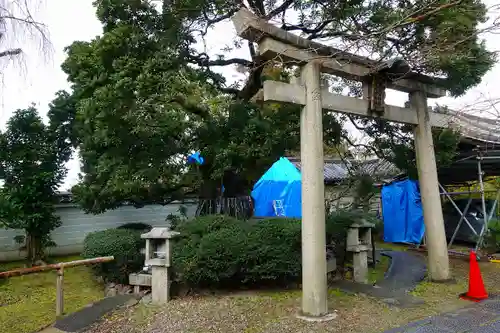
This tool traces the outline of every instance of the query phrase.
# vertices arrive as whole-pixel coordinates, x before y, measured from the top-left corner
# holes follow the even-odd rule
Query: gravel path
[[[333,321],[325,323],[307,323],[295,317],[299,310],[300,302],[300,292],[293,291],[261,296],[251,295],[187,298],[170,302],[166,307],[159,309],[142,305],[137,308],[125,310],[116,314],[90,329],[85,333],[209,333],[215,332],[234,333],[311,333],[317,332],[352,333],[371,333],[380,332],[392,326],[399,324],[399,319],[391,316],[388,307],[372,299],[361,296],[348,296],[336,293],[332,295],[330,308],[335,309],[339,317]]]
[[[331,291],[328,308],[337,310],[338,318],[328,323],[308,323],[294,318],[300,308],[300,291],[262,292],[250,292],[231,295],[188,297],[173,300],[163,307],[157,308],[142,305],[118,311],[84,333],[213,333],[217,332],[232,333],[321,333],[325,332],[340,333],[380,333],[423,318],[429,318],[444,312],[450,312],[452,317],[455,311],[471,304],[459,299],[457,295],[467,290],[468,278],[468,263],[460,260],[452,260],[450,265],[457,284],[445,284],[422,282],[412,293],[426,302],[411,308],[392,307],[376,299],[359,295],[348,295],[335,291]],[[480,263],[487,289],[492,294],[500,294],[500,264]],[[394,329],[388,332],[406,333],[428,332],[412,325],[408,330]],[[481,331],[469,331],[485,333],[490,331]],[[492,328],[493,326],[483,325],[483,327]],[[442,329],[434,332],[447,332]]]

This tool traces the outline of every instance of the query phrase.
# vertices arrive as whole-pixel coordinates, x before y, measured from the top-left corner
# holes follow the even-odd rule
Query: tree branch
[[[199,116],[204,119],[208,119],[210,116],[210,114],[208,110],[204,108],[189,102],[183,96],[179,95],[172,98],[168,101],[166,102],[172,103],[176,103],[180,105],[187,111],[191,113]]]
[[[0,59],[1,57],[10,56],[14,56],[19,55],[23,51],[19,48],[15,49],[12,49],[0,52]]]
[[[360,144],[356,144],[349,138],[345,135],[341,134],[341,138],[345,140],[348,144],[354,147],[360,147],[368,150],[373,152],[376,156],[382,159],[384,159],[385,158],[382,152],[378,151],[376,147],[372,145]]]
[[[235,88],[228,88],[220,87],[219,90],[223,93],[230,94],[228,95],[233,95],[237,96],[241,94],[241,91]]]
[[[207,28],[211,25],[215,24],[227,19],[231,18],[241,7],[242,6],[236,6],[236,7],[232,9],[227,13],[223,15],[210,19],[207,14],[206,11],[203,11],[203,15],[206,21],[206,24]]]
[[[254,66],[250,72],[250,74],[246,84],[239,94],[238,97],[244,100],[250,100],[258,91],[262,85],[261,78],[264,67],[262,61],[256,60],[256,66]]]
[[[205,53],[201,53],[196,56],[190,55],[186,58],[191,62],[203,67],[216,66],[225,66],[235,64],[242,65],[246,67],[253,67],[253,62],[245,59],[239,58],[224,59],[210,60],[209,56]]]
[[[257,16],[261,17],[265,17],[265,9],[264,4],[262,0],[248,0],[250,7],[255,13]]]
[[[322,31],[326,26],[334,21],[332,18],[331,20],[327,20],[320,23],[314,28],[309,28],[305,26],[302,24],[297,25],[285,24],[281,26],[281,29],[288,31],[300,30],[304,33],[311,34],[316,34]]]
[[[269,20],[285,11],[289,8],[291,4],[293,4],[295,0],[286,0],[279,6],[273,10],[264,17],[265,20]]]

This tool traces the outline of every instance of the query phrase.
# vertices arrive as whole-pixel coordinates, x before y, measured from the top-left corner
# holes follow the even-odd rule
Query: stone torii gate
[[[332,318],[328,315],[327,296],[327,277],[325,253],[325,216],[323,166],[323,140],[322,109],[368,117],[378,117],[390,121],[415,125],[414,135],[427,241],[429,260],[428,269],[430,279],[437,281],[449,280],[449,264],[431,127],[448,127],[449,116],[428,111],[427,98],[445,97],[446,91],[435,84],[434,78],[411,72],[406,64],[400,61],[383,65],[370,59],[347,53],[306,39],[287,32],[259,18],[244,7],[232,17],[238,36],[258,44],[258,54],[263,60],[276,61],[301,66],[301,82],[291,84],[273,81],[265,81],[262,88],[253,99],[257,100],[304,105],[300,120],[302,189],[302,315],[318,320]],[[363,82],[363,99],[348,97],[330,93],[322,89],[320,81],[321,72],[327,73]],[[385,87],[409,93],[410,108],[403,108],[384,104]]]

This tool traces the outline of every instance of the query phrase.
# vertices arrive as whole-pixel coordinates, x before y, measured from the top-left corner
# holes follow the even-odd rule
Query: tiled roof
[[[367,174],[373,175],[379,177],[393,177],[397,175],[401,172],[395,165],[390,162],[386,160],[378,159],[374,159],[372,160],[365,161],[361,163],[360,168],[362,173]]]
[[[368,174],[380,178],[390,178],[395,176],[401,172],[391,163],[387,161],[378,159],[369,160],[361,162],[353,161],[345,161],[338,159],[325,159],[324,166],[324,177],[325,183],[335,183],[349,178],[352,173],[363,174]],[[301,167],[300,158],[288,157],[288,158],[300,171]]]

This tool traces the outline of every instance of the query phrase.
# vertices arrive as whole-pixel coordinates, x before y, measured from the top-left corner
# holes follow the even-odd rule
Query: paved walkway
[[[393,291],[407,293],[415,289],[418,284],[426,277],[426,264],[422,257],[416,255],[408,252],[400,251],[388,251],[381,251],[381,255],[386,256],[391,258],[391,263],[382,281],[377,281],[377,285],[382,288],[386,288]]]
[[[391,262],[388,270],[385,275],[383,280],[377,282],[375,286],[368,284],[361,284],[346,280],[337,281],[331,285],[347,293],[358,293],[377,298],[386,303],[392,306],[403,307],[410,307],[424,303],[423,301],[409,294],[424,278],[426,273],[426,265],[421,257],[408,252],[384,250],[378,250],[376,256],[380,254],[391,258]]]
[[[45,329],[38,333],[62,333],[79,332],[101,319],[106,314],[122,306],[134,306],[138,301],[134,295],[117,295],[115,296],[105,298],[86,307],[78,311],[68,315],[56,321],[53,326]]]
[[[484,301],[478,304],[474,304],[465,308],[460,309],[456,311],[439,315],[415,322],[409,324],[402,327],[389,330],[383,333],[496,333],[500,332],[500,298],[495,298]]]

